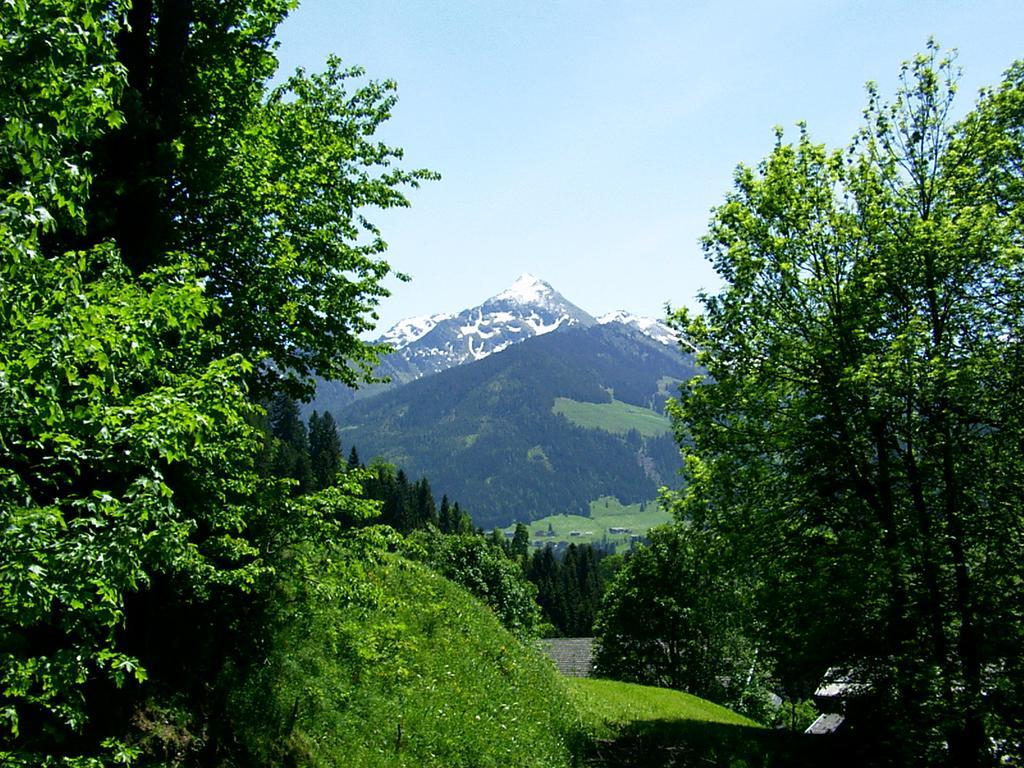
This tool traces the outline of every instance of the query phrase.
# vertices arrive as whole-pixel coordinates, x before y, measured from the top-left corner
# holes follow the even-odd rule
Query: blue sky
[[[754,164],[772,149],[774,125],[783,125],[793,137],[797,121],[806,121],[814,138],[831,146],[845,146],[859,126],[869,79],[891,95],[902,62],[923,49],[929,36],[959,51],[961,111],[969,109],[980,86],[996,84],[1013,59],[1024,58],[1024,2],[935,0],[898,2],[774,0],[770,2],[665,2],[586,0],[454,0],[446,3],[405,0],[305,0],[279,30],[281,70],[319,69],[330,52],[365,68],[370,78],[397,80],[400,102],[379,137],[406,150],[406,167],[430,167],[444,177],[410,193],[412,208],[370,216],[383,229],[393,267],[414,277],[410,284],[392,283],[393,294],[379,309],[381,332],[403,317],[464,309],[500,291],[524,271],[542,278],[593,315],[619,308],[660,317],[666,303],[696,307],[696,292],[719,286],[698,245],[712,207],[722,202],[737,163]]]

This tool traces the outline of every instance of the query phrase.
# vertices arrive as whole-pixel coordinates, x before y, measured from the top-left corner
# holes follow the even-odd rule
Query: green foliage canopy
[[[141,273],[184,251],[199,263],[206,291],[220,306],[218,353],[228,349],[258,364],[248,382],[267,397],[282,378],[294,395],[311,392],[313,374],[354,384],[366,377],[375,359],[374,349],[359,339],[359,333],[372,328],[374,307],[387,293],[380,281],[392,271],[382,255],[387,246],[366,211],[408,205],[401,190],[437,175],[427,171],[405,171],[391,166],[403,153],[372,138],[376,127],[389,117],[396,100],[393,81],[357,83],[363,72],[330,58],[323,74],[298,72],[270,91],[266,82],[276,72],[273,33],[293,4],[287,0],[253,3],[208,1],[138,0],[122,15],[112,9],[110,36],[118,72],[125,75],[114,104],[121,118],[100,136],[75,136],[94,177],[83,228],[55,233],[60,246],[77,248],[112,239],[132,273]],[[53,4],[73,21],[82,13],[73,3]]]
[[[804,126],[795,144],[782,140],[758,167],[737,169],[734,190],[715,212],[703,247],[727,285],[720,294],[704,296],[705,314],[693,320],[678,316],[709,375],[687,387],[672,410],[689,477],[677,513],[727,544],[725,557],[756,591],[762,640],[785,686],[807,690],[828,666],[844,668],[876,698],[879,727],[894,761],[979,765],[989,760],[990,736],[1007,752],[1020,752],[1021,576],[1021,400],[1022,242],[1021,231],[1022,69],[1015,64],[1000,87],[984,93],[974,111],[959,124],[949,118],[956,82],[955,65],[934,46],[904,66],[898,96],[887,104],[871,88],[865,127],[849,151],[831,152],[813,142]]]
[[[680,690],[759,716],[763,713],[757,707],[765,702],[755,694],[755,649],[743,624],[746,613],[741,591],[721,570],[708,540],[686,525],[658,527],[648,532],[649,544],[629,554],[605,593],[595,630],[595,670],[599,676]]]
[[[292,503],[280,483],[258,478],[255,463],[262,442],[254,400],[283,387],[302,392],[313,372],[355,383],[374,355],[357,334],[369,326],[389,267],[381,258],[385,244],[362,210],[406,204],[399,190],[433,174],[390,169],[399,152],[371,140],[393,104],[393,83],[345,87],[358,74],[331,60],[324,75],[297,75],[269,94],[265,83],[274,70],[272,32],[291,4],[282,0],[259,3],[61,0],[0,4],[0,437],[0,750],[14,762],[35,763],[61,755],[76,766],[130,760],[135,752],[112,713],[137,702],[147,670],[140,655],[179,672],[181,687],[202,691],[240,625],[219,609],[266,585],[278,556],[333,532],[338,515],[367,514],[353,481]],[[173,616],[210,627],[203,648],[176,646]],[[143,638],[166,641],[155,650]]]
[[[410,537],[412,554],[425,562],[440,574],[461,586],[488,605],[507,629],[522,636],[534,634],[540,623],[540,612],[536,601],[537,589],[526,577],[519,562],[510,558],[501,545],[474,533],[460,534],[442,534],[433,528],[426,531],[420,531]]]

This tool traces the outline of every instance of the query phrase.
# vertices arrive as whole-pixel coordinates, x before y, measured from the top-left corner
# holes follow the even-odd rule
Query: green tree
[[[875,698],[881,738],[894,761],[980,765],[991,760],[989,734],[1014,733],[1013,706],[998,710],[996,689],[1012,702],[1020,690],[1008,681],[1021,656],[1000,639],[1020,636],[1021,569],[1013,548],[1021,543],[1019,459],[1021,383],[1018,373],[1022,275],[1020,215],[1008,202],[1019,190],[1021,139],[1020,66],[959,125],[949,119],[957,76],[935,45],[903,67],[901,91],[887,104],[871,88],[865,127],[848,152],[830,152],[812,142],[805,128],[794,145],[779,137],[773,153],[755,169],[739,167],[733,191],[715,213],[703,247],[726,285],[720,294],[703,296],[705,313],[691,322],[677,314],[707,371],[671,409],[690,480],[677,513],[727,543],[724,559],[739,564],[756,591],[762,639],[784,684],[798,688],[829,666],[842,667]],[[1001,748],[1020,752],[1019,738],[1012,737]]]
[[[722,574],[708,544],[698,533],[684,524],[651,529],[649,546],[639,548],[626,559],[604,597],[596,628],[595,670],[600,675],[643,684],[674,688],[761,715],[762,703],[751,696],[755,663],[754,646],[746,636],[741,591]]]
[[[265,397],[284,379],[293,395],[312,392],[312,373],[354,384],[367,377],[376,353],[358,335],[372,328],[374,307],[388,294],[381,281],[392,270],[383,257],[386,243],[364,212],[369,208],[384,209],[408,205],[402,191],[436,174],[394,168],[403,153],[373,139],[376,127],[388,118],[395,103],[395,83],[358,83],[363,71],[330,58],[323,74],[297,73],[269,92],[265,85],[278,66],[272,50],[275,29],[293,5],[289,0],[223,3],[218,0],[142,0],[131,4],[109,41],[125,81],[117,93],[118,124],[96,137],[79,137],[95,179],[84,226],[52,235],[60,246],[80,248],[99,242],[113,241],[135,275],[166,262],[170,253],[188,252],[196,261],[209,294],[220,308],[218,354],[237,353],[258,364],[247,378]],[[75,16],[76,3],[68,2],[69,15]]]
[[[321,490],[333,484],[342,465],[342,452],[335,422],[330,413],[326,412],[321,415],[314,411],[309,420],[309,446],[312,482],[314,490]]]
[[[271,470],[275,477],[294,481],[293,490],[294,494],[301,494],[313,489],[313,481],[309,437],[306,426],[301,420],[298,403],[286,393],[282,392],[276,395],[267,407],[270,432],[273,438]]]
[[[412,491],[411,503],[412,507],[410,516],[412,523],[412,528],[417,529],[429,526],[437,527],[439,520],[433,493],[427,478],[423,477],[414,484]]]
[[[353,445],[350,451],[347,462],[347,469],[351,470],[359,468],[362,466],[356,447]]]
[[[313,371],[354,382],[373,356],[357,334],[369,325],[387,267],[379,234],[362,216],[362,207],[404,205],[400,190],[430,175],[392,170],[398,152],[371,139],[394,100],[391,83],[345,90],[355,75],[331,61],[324,76],[297,76],[270,94],[264,85],[274,70],[273,33],[290,2],[247,3],[146,1],[43,0],[0,4],[0,354],[0,750],[11,760],[36,765],[51,756],[82,766],[130,760],[138,747],[117,740],[130,731],[128,717],[154,695],[179,696],[204,721],[196,727],[214,740],[220,726],[212,681],[241,650],[259,642],[245,631],[248,619],[271,594],[272,559],[331,534],[336,512],[357,508],[354,483],[290,503],[278,483],[254,472],[262,440],[256,403],[286,386],[299,393]]]
[[[527,576],[537,589],[537,602],[545,618],[554,627],[564,634],[560,627],[555,623],[556,613],[558,609],[558,564],[552,547],[548,545],[534,553],[526,570]]]
[[[395,473],[395,479],[392,494],[384,500],[384,509],[382,521],[391,525],[400,532],[407,533],[416,529],[413,501],[412,487],[404,470],[400,467]]]
[[[448,499],[447,495],[443,495],[440,505],[438,515],[438,524],[439,530],[443,533],[450,533],[454,532],[455,524],[453,520],[452,507]]]
[[[524,564],[529,552],[529,531],[525,524],[521,523],[516,523],[513,536],[510,545],[510,554]]]
[[[578,547],[576,565],[576,584],[579,597],[577,602],[573,607],[570,631],[573,636],[592,636],[593,626],[603,593],[603,586],[598,569],[598,557],[594,546],[590,544]],[[571,567],[571,562],[565,564]]]
[[[974,403],[974,415],[984,415],[984,441],[970,444],[982,460],[971,469],[972,494],[963,499],[971,515],[981,513],[981,520],[968,522],[967,578],[984,585],[972,595],[976,605],[977,633],[989,659],[996,658],[1003,674],[991,675],[992,665],[983,666],[982,701],[996,713],[988,722],[990,735],[999,743],[1016,746],[1018,760],[1024,751],[1019,734],[1024,733],[1024,626],[1018,607],[1021,603],[1020,552],[1024,542],[1021,520],[1008,512],[1020,494],[1019,478],[1024,476],[1018,439],[1024,431],[1024,361],[1020,349],[1024,269],[1020,267],[1024,208],[1024,62],[1017,62],[1009,68],[1000,86],[985,90],[976,108],[965,120],[950,149],[956,195],[996,245],[990,254],[997,261],[985,270],[982,279],[994,279],[990,289],[979,296],[979,312],[989,315],[988,333],[971,338],[980,358],[973,371],[984,378],[977,388],[984,393],[984,401]],[[974,494],[982,495],[986,503],[975,511]],[[980,548],[976,542],[981,537],[988,537]]]
[[[491,531],[487,538],[490,544],[506,553],[508,552],[508,540],[501,528],[495,527]]]
[[[95,723],[95,714],[132,698],[147,675],[127,634],[128,595],[152,594],[165,583],[180,597],[201,601],[243,589],[261,573],[253,546],[238,533],[256,512],[250,466],[259,444],[244,383],[252,368],[239,356],[219,357],[214,326],[218,307],[204,291],[195,260],[181,254],[133,275],[113,242],[105,241],[70,250],[54,247],[62,235],[86,228],[94,174],[87,148],[125,121],[118,108],[124,81],[115,43],[124,9],[116,4],[45,2],[1,7],[0,94],[4,117],[0,145],[0,303],[0,637],[0,750],[30,764],[48,753],[93,758],[132,750],[113,739],[125,729]],[[194,668],[201,666],[204,649],[195,649]]]
[[[475,533],[452,535],[441,534],[436,528],[419,531],[410,538],[410,553],[424,561],[443,576],[459,584],[487,604],[506,628],[521,635],[532,635],[540,625],[540,614],[536,600],[537,590],[524,574],[519,564],[510,559],[503,546]]]
[[[471,515],[463,510],[457,501],[453,503],[451,510],[451,518],[453,526],[451,532],[453,533],[466,534],[475,532],[474,531]]]
[[[607,582],[604,576],[606,572],[602,565],[606,559],[605,554],[593,545],[581,545],[571,544],[566,548],[561,561],[557,559],[553,548],[549,545],[536,551],[525,563],[524,569],[528,577],[538,589],[538,602],[546,619],[560,636],[577,637],[589,637],[593,631],[594,622]]]

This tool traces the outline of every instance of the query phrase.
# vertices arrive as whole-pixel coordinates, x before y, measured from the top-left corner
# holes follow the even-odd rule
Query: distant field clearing
[[[617,434],[625,434],[634,429],[644,437],[656,437],[667,433],[672,429],[668,418],[652,410],[614,400],[610,403],[588,403],[560,397],[555,399],[551,412],[562,415],[572,423],[583,428],[597,429]]]
[[[643,536],[649,528],[669,522],[671,515],[660,508],[656,501],[625,505],[613,497],[603,497],[590,502],[590,517],[560,514],[537,519],[528,524],[532,541],[541,545],[561,541],[577,543],[613,543],[617,545],[629,544],[633,536]],[[626,531],[612,534],[611,529]]]

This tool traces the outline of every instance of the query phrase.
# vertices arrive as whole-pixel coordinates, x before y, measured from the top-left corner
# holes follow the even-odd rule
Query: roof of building
[[[805,730],[805,734],[825,735],[833,733],[841,726],[845,719],[843,715],[835,713],[826,713],[821,715]]]
[[[828,669],[814,694],[815,698],[825,698],[844,699],[866,693],[869,687],[863,682],[858,682],[854,675],[850,671],[838,668]]]

